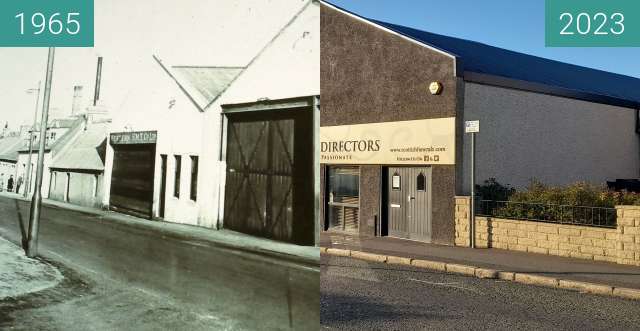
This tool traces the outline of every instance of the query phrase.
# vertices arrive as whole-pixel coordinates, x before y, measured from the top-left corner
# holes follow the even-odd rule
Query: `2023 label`
[[[545,40],[547,46],[556,47],[599,47],[629,47],[640,46],[640,1],[634,0],[618,0],[614,1],[598,0],[546,0],[545,15]]]
[[[92,47],[94,43],[94,0],[1,0],[0,5],[0,47]]]

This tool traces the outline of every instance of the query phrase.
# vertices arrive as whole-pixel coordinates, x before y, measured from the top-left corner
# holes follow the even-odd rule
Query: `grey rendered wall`
[[[480,120],[480,131],[476,140],[476,184],[494,176],[499,182],[521,188],[527,185],[532,177],[548,184],[562,185],[578,181],[585,181],[595,184],[603,184],[607,180],[619,178],[638,178],[640,174],[640,151],[639,136],[635,132],[636,110],[524,91],[465,82],[465,103],[464,120]],[[462,194],[469,193],[469,135],[465,135],[464,141],[463,184]]]
[[[321,35],[320,78],[322,101],[320,116],[320,126],[344,125],[450,117],[457,117],[460,97],[458,93],[459,82],[455,75],[455,64],[453,58],[404,39],[372,25],[356,19],[327,6],[321,6]],[[434,165],[432,184],[433,199],[432,204],[432,243],[454,244],[454,206],[456,167],[451,165]],[[372,237],[375,233],[375,220],[386,217],[380,207],[382,196],[380,190],[383,167],[375,164],[360,166],[360,235]],[[428,86],[433,81],[441,82],[444,87],[440,95],[429,94]]]

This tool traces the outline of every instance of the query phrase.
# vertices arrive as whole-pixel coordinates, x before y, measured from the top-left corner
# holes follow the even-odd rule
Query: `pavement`
[[[640,299],[640,267],[553,256],[496,249],[478,249],[430,244],[387,237],[357,237],[334,233],[321,233],[321,246],[323,250],[334,249],[333,253],[339,255],[349,252],[349,256],[367,259],[380,261],[382,257],[390,257],[390,262],[416,264],[422,259],[425,268],[448,270],[452,272],[467,273],[484,278],[503,278],[523,282],[570,289],[585,290],[581,283],[605,285],[605,288],[595,287],[590,292],[608,292],[613,295],[616,291],[622,296]],[[497,271],[503,273],[483,276],[476,271]]]
[[[609,296],[587,295],[577,292],[565,291],[498,280],[492,281],[409,266],[374,262],[323,254],[321,259],[320,304],[320,322],[322,330],[630,330],[640,329],[640,305],[635,301]]]
[[[160,330],[296,330],[317,329],[319,317],[319,255],[317,247],[298,247],[254,238],[236,233],[140,219],[110,212],[87,209],[46,201],[42,210],[39,244],[39,255],[58,266],[65,278],[58,286],[9,300],[0,300],[0,330]],[[21,242],[29,211],[29,203],[20,199],[0,197],[0,236],[17,245]]]
[[[39,259],[34,259],[26,257],[24,250],[18,246],[6,240],[0,238],[0,270],[0,300],[8,298],[14,298],[27,294],[44,290],[55,286],[61,282],[63,277],[56,267],[46,262]]]

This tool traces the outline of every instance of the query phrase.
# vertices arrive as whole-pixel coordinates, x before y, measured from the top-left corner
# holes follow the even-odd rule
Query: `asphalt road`
[[[0,329],[23,330],[287,330],[312,330],[318,328],[319,272],[317,267],[302,266],[263,256],[212,246],[202,242],[165,237],[153,231],[132,227],[96,216],[53,207],[43,207],[40,231],[40,252],[47,259],[59,264],[67,278],[62,286],[11,302],[0,302]],[[0,236],[17,243],[21,241],[20,220],[27,222],[29,211],[28,203],[0,197]]]
[[[640,303],[630,300],[524,285],[506,281],[486,280],[408,267],[366,262],[360,260],[322,255],[321,260],[321,299],[320,316],[322,329],[335,330],[554,330],[640,330]]]

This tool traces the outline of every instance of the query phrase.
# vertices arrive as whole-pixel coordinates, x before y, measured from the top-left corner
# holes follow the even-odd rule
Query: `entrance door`
[[[389,236],[428,242],[431,240],[431,167],[394,167],[388,169],[388,232]]]
[[[152,218],[153,186],[155,160],[155,144],[132,144],[130,145],[120,145],[114,146],[114,155],[112,176],[111,183],[110,206],[112,210],[129,214],[139,217]]]

